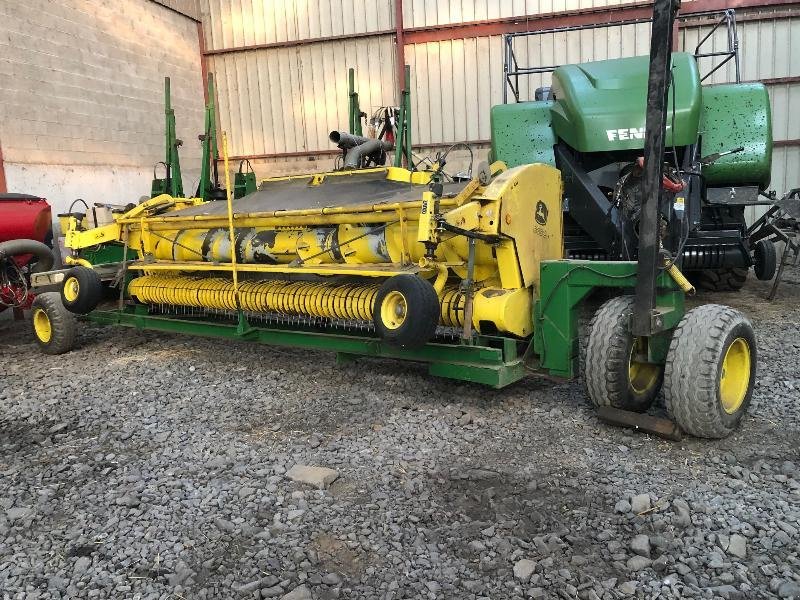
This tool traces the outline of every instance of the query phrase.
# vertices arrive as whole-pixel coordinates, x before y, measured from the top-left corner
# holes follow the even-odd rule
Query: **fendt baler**
[[[642,154],[645,142],[645,105],[648,82],[648,57],[640,56],[556,67],[552,72],[552,86],[537,89],[533,101],[497,105],[491,112],[492,157],[510,166],[535,162],[553,165],[561,171],[565,189],[565,257],[598,260],[636,260],[638,255],[638,233],[643,191]],[[741,289],[753,265],[759,278],[769,280],[774,276],[775,250],[767,240],[749,247],[744,207],[768,203],[758,194],[769,185],[772,153],[772,130],[769,97],[762,83],[702,85],[697,57],[687,52],[672,53],[666,113],[665,185],[675,191],[674,210],[682,216],[671,221],[664,234],[678,248],[682,268],[697,285],[716,291]],[[550,68],[526,68],[517,64],[513,54],[506,69],[524,75],[546,72]],[[520,76],[507,77],[515,99],[520,99]],[[513,53],[513,43],[533,34],[512,34],[506,41],[507,52]],[[735,28],[731,10],[723,14]]]
[[[678,6],[674,0],[658,0],[655,5],[641,182],[642,190],[636,260],[581,260],[564,258],[563,201],[574,177],[539,159],[509,167],[500,160],[480,167],[475,177],[463,180],[444,177],[447,151],[427,171],[415,170],[410,158],[408,83],[395,119],[395,166],[385,166],[386,141],[360,137],[351,117],[351,133],[332,132],[331,137],[343,150],[343,170],[265,180],[255,192],[236,198],[229,180],[226,136],[222,136],[225,189],[207,179],[214,160],[212,106],[205,122],[203,176],[196,199],[159,192],[180,178],[176,160],[148,201],[116,210],[105,225],[90,228],[83,213],[63,215],[72,269],[41,276],[61,283],[61,294],[40,294],[34,307],[34,333],[45,353],[67,352],[72,342],[71,310],[97,323],[330,350],[346,362],[365,355],[427,362],[432,374],[503,388],[533,371],[570,378],[579,371],[578,308],[594,288],[615,288],[623,293],[600,307],[589,327],[582,370],[587,392],[594,405],[644,412],[663,388],[669,414],[685,432],[707,437],[723,437],[734,429],[749,405],[755,377],[756,345],[750,321],[730,308],[711,304],[686,312],[683,298],[692,288],[678,269],[685,245],[667,234],[676,218],[679,189],[664,178],[664,133],[672,25]],[[116,284],[117,298],[110,307],[101,305],[104,277]],[[168,158],[175,143],[168,110]],[[350,117],[359,113],[356,100]]]

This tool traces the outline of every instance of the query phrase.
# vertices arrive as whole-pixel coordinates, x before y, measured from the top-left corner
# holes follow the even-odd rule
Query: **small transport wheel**
[[[777,253],[773,242],[764,238],[756,243],[753,256],[754,260],[754,272],[758,280],[767,281],[772,280],[776,273],[777,261]]]
[[[373,321],[380,337],[390,343],[404,347],[421,347],[432,338],[439,322],[441,310],[437,295],[431,283],[415,275],[397,275],[386,280],[378,291],[373,309]]]
[[[644,412],[651,406],[661,386],[664,366],[645,361],[648,341],[644,338],[634,337],[630,332],[630,318],[633,311],[633,298],[629,296],[619,296],[606,301],[595,314],[590,324],[584,352],[583,377],[588,396],[595,406],[608,406],[629,411]]]
[[[94,270],[83,266],[75,266],[67,272],[63,281],[61,291],[61,300],[64,306],[71,312],[78,314],[86,314],[94,310],[102,298],[103,292],[101,280]]]
[[[684,431],[698,437],[719,439],[728,436],[736,427],[749,406],[755,381],[757,354],[755,335],[751,324],[745,316],[730,307],[708,304],[696,308],[686,313],[675,329],[667,357],[664,380],[664,395],[668,413]]]
[[[32,304],[32,321],[34,335],[39,346],[44,353],[53,355],[62,354],[72,349],[74,343],[76,328],[74,316],[63,306],[59,293],[55,292],[48,292],[37,295]]]
[[[708,269],[696,272],[695,276],[690,278],[695,283],[698,288],[708,291],[737,291],[741,290],[745,283],[750,269],[737,267],[726,267],[718,269]]]

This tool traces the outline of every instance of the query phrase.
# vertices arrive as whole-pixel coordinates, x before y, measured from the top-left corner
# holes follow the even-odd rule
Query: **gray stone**
[[[132,495],[126,494],[116,499],[115,503],[120,506],[132,507],[136,507],[140,505],[140,500],[136,497]]]
[[[633,596],[636,592],[637,586],[637,582],[633,581],[626,581],[617,586],[617,590],[624,596]]]
[[[528,559],[521,559],[514,564],[513,571],[515,578],[525,583],[530,579],[536,568],[536,562]]]
[[[219,530],[226,532],[233,532],[237,529],[234,523],[228,520],[221,518],[214,519],[214,523]]]
[[[15,507],[9,508],[6,512],[6,516],[8,520],[12,522],[23,519],[31,514],[31,509],[26,507]]]
[[[92,558],[83,556],[78,558],[75,562],[73,566],[73,572],[77,574],[81,574],[88,570],[92,563]]]
[[[742,535],[735,534],[730,537],[727,552],[737,558],[744,559],[747,557],[747,540]]]
[[[688,503],[682,499],[678,498],[672,501],[672,505],[676,515],[673,518],[673,525],[684,528],[691,526],[691,512]]]
[[[259,589],[262,585],[261,580],[256,580],[245,584],[243,584],[235,588],[239,593],[247,595],[252,593]]]
[[[310,589],[304,585],[300,585],[288,593],[282,596],[282,600],[312,600],[312,595]]]
[[[324,467],[304,465],[296,464],[286,472],[286,476],[293,481],[310,485],[320,489],[325,489],[339,477],[339,473],[335,470]]]
[[[341,577],[336,573],[328,573],[322,578],[322,582],[327,585],[334,586],[341,585],[342,581]]]
[[[631,540],[630,547],[631,551],[640,556],[649,558],[651,553],[650,537],[643,534],[638,534]]]
[[[642,556],[635,556],[628,559],[626,565],[628,570],[633,572],[640,571],[651,566],[652,562],[650,559]]]
[[[260,593],[263,598],[267,598],[276,597],[284,594],[284,590],[280,585],[277,585],[266,588],[261,588]]]
[[[636,514],[640,514],[650,510],[651,506],[651,502],[649,494],[644,493],[634,496],[631,500],[631,510]]]
[[[651,566],[655,572],[662,573],[666,571],[668,566],[668,559],[666,555],[662,555],[654,560]]]
[[[800,598],[800,586],[797,582],[789,580],[781,582],[777,590],[778,596],[782,598]]]
[[[615,512],[625,514],[631,511],[631,506],[630,502],[626,499],[622,499],[615,504],[614,508]]]

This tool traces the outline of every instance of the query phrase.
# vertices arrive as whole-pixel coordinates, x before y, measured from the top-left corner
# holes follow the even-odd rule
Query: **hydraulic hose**
[[[46,271],[52,268],[54,261],[53,253],[50,247],[43,243],[35,240],[21,239],[0,242],[0,261],[17,256],[22,256],[30,254],[35,256],[37,260],[35,271],[38,272]]]

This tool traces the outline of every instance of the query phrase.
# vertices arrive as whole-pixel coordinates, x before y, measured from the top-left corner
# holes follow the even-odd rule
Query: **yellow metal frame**
[[[490,165],[491,181],[484,183],[476,177],[454,196],[437,198],[421,184],[419,200],[306,209],[237,213],[233,197],[228,193],[226,215],[179,215],[175,210],[204,203],[199,199],[184,199],[160,195],[115,218],[115,223],[83,232],[72,218],[66,244],[74,250],[108,242],[122,242],[139,256],[125,268],[172,280],[187,289],[184,275],[229,275],[233,281],[232,296],[236,308],[241,307],[241,273],[288,276],[350,276],[375,279],[413,273],[431,279],[442,306],[442,320],[447,324],[464,327],[465,313],[472,329],[479,332],[486,321],[494,324],[498,330],[525,337],[533,332],[533,305],[539,293],[539,262],[563,257],[563,244],[560,173],[544,164],[525,165],[509,169],[501,161]],[[389,179],[420,184],[429,183],[431,175],[392,167],[276,178],[267,181],[303,180],[318,185],[329,177],[354,177],[364,173],[384,173]],[[489,242],[482,238],[474,241],[475,263],[469,278],[474,284],[471,304],[466,306],[466,295],[453,287],[453,279],[467,279],[468,237],[439,228],[439,217],[458,229],[496,237],[499,241]],[[268,252],[264,239],[270,239],[268,261],[256,260],[256,252]],[[227,137],[222,135],[223,162],[227,157]],[[166,295],[169,303],[182,299],[182,294]],[[226,163],[226,189],[231,190],[229,169]],[[267,236],[256,242],[241,235]],[[432,242],[433,258],[422,242]]]

